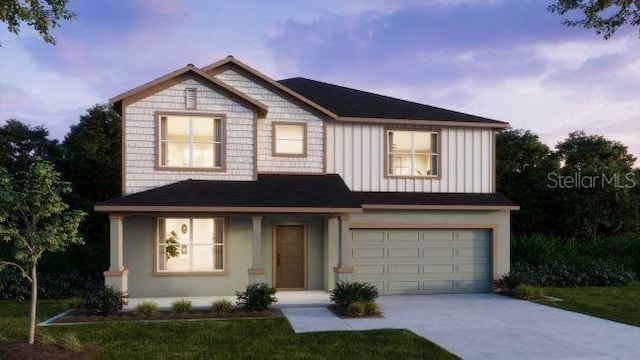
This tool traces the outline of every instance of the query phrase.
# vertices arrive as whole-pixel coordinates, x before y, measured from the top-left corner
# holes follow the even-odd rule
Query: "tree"
[[[640,185],[635,183],[633,168],[636,158],[628,152],[627,147],[616,141],[612,141],[597,135],[587,135],[580,130],[569,134],[568,138],[556,145],[555,155],[563,164],[560,173],[566,181],[553,181],[558,184],[557,191],[558,205],[561,210],[560,222],[565,236],[592,238],[602,235],[612,235],[623,232],[637,230],[633,206],[633,187]]]
[[[9,31],[17,35],[20,31],[21,23],[24,23],[38,31],[45,43],[56,44],[56,40],[50,33],[51,30],[60,26],[61,20],[71,20],[77,18],[74,13],[66,9],[68,0],[2,0],[0,3],[0,21],[6,24]]]
[[[564,15],[569,12],[580,11],[584,14],[584,18],[576,20],[565,18],[563,22],[564,25],[574,27],[582,27],[588,29],[595,29],[597,35],[602,35],[605,39],[609,39],[619,28],[626,24],[633,26],[640,26],[640,0],[558,0],[553,4],[547,7],[548,11]],[[640,28],[638,34],[640,38]]]
[[[528,130],[508,128],[499,132],[496,137],[497,146],[496,180],[497,190],[505,195],[520,205],[520,210],[513,213],[512,230],[515,234],[553,232],[554,228],[553,223],[555,218],[554,207],[551,203],[554,199],[550,196],[551,190],[546,185],[547,174],[556,170],[559,164],[550,157],[551,152],[549,148],[539,140],[538,136]]]
[[[42,126],[30,127],[15,119],[9,119],[6,124],[0,127],[0,166],[5,168],[8,172],[13,173],[26,170],[30,164],[32,164],[35,158],[39,158],[53,162],[57,162],[61,157],[61,149],[57,141],[48,138],[49,132]]]
[[[61,180],[60,175],[47,161],[36,161],[26,171],[10,174],[4,168],[0,168],[0,240],[9,243],[14,256],[13,261],[1,260],[0,265],[16,267],[31,284],[31,294],[28,343],[34,345],[37,301],[38,274],[37,269],[38,262],[45,252],[57,252],[65,250],[69,245],[83,243],[78,234],[79,225],[85,215],[82,211],[71,211],[62,199],[62,195],[71,191],[70,184]]]

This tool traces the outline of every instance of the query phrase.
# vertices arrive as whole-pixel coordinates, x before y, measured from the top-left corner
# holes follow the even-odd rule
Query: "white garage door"
[[[376,284],[381,294],[415,294],[485,292],[491,290],[491,234],[490,230],[459,229],[352,229],[352,265],[354,269],[352,281],[365,281]]]

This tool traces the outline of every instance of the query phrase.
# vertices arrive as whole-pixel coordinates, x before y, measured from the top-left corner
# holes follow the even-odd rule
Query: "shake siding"
[[[128,105],[125,109],[125,193],[129,194],[187,179],[216,180],[254,180],[254,148],[255,114],[253,110],[194,79],[187,80]],[[156,128],[154,115],[156,111],[217,113],[226,115],[225,128],[226,141],[225,148],[225,171],[190,171],[186,169],[177,171],[155,169],[157,145],[155,132]],[[185,109],[185,95],[184,90],[188,87],[195,87],[197,91],[197,109]]]
[[[477,128],[444,128],[440,129],[441,149],[441,177],[437,179],[395,178],[385,177],[384,159],[386,155],[385,142],[385,126],[377,124],[343,123],[329,122],[327,126],[327,172],[340,174],[348,186],[355,191],[439,192],[454,193],[492,193],[492,180],[491,164],[493,160],[492,147],[493,137],[491,129]]]
[[[308,111],[277,92],[259,82],[255,81],[241,73],[232,69],[227,69],[215,76],[215,77],[242,92],[268,106],[268,113],[265,119],[258,119],[258,171],[268,173],[324,173],[324,140],[323,119]],[[307,123],[307,158],[293,157],[272,157],[272,122],[280,121]]]

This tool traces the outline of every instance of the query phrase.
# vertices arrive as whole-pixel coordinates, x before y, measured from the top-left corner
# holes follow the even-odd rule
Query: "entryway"
[[[275,239],[274,254],[274,271],[275,287],[279,289],[305,289],[306,285],[306,268],[305,264],[306,254],[306,224],[274,224],[274,235]]]

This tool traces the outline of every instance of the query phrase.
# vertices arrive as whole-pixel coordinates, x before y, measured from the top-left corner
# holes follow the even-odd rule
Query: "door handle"
[[[279,268],[280,265],[280,255],[278,252],[277,256],[276,263]]]

